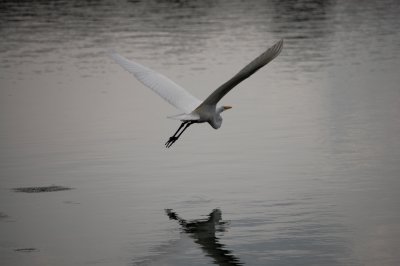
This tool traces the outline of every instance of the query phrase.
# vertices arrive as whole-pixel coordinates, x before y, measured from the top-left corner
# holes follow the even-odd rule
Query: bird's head
[[[224,111],[233,108],[230,106],[222,106],[218,108],[217,111],[218,113],[222,113]]]
[[[223,121],[221,114],[222,112],[231,108],[233,108],[230,106],[220,106],[216,108],[213,117],[210,122],[209,122],[211,126],[215,129],[221,128],[220,127],[222,123],[222,119]]]

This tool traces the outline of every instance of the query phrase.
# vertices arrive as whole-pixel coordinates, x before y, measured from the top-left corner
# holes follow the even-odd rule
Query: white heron
[[[181,125],[175,133],[168,140],[165,145],[168,149],[174,143],[191,124],[208,122],[214,129],[220,128],[222,121],[221,113],[226,110],[232,108],[231,106],[221,106],[217,104],[230,90],[268,63],[278,56],[282,49],[284,40],[280,40],[238,72],[235,76],[220,86],[203,101],[201,101],[189,93],[184,89],[163,75],[156,72],[136,62],[127,59],[115,52],[111,52],[111,56],[119,65],[132,74],[141,82],[183,113],[173,116],[167,117],[182,121]]]

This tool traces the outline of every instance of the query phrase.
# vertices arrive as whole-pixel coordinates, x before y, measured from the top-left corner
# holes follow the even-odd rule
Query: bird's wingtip
[[[280,41],[278,41],[272,46],[277,47],[282,47],[284,42],[284,40],[282,37],[281,39],[278,40]]]
[[[278,55],[281,51],[283,47],[284,39],[282,38],[272,47],[276,47],[274,48],[277,49],[277,53]]]

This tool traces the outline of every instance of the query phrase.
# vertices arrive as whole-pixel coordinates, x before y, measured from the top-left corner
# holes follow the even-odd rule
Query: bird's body
[[[222,123],[222,117],[220,113],[227,109],[231,108],[227,106],[221,106],[217,107],[209,105],[205,105],[195,109],[192,113],[193,114],[198,116],[199,118],[192,122],[201,123],[207,122],[215,129],[217,129],[221,127]]]
[[[220,128],[222,124],[222,118],[221,113],[226,110],[232,108],[229,106],[223,106],[217,105],[221,98],[227,94],[230,90],[242,81],[250,76],[262,67],[274,59],[281,51],[283,44],[283,40],[281,40],[251,62],[233,77],[219,87],[203,101],[198,100],[184,89],[166,77],[142,65],[127,59],[116,53],[111,54],[112,58],[121,66],[136,77],[140,81],[155,92],[165,100],[184,113],[168,118],[176,119],[182,121],[181,125],[175,133],[166,143],[166,147],[170,147],[182,134],[191,124],[208,122],[214,129]]]

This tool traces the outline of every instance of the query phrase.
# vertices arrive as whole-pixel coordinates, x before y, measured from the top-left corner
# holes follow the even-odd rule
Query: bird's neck
[[[224,107],[222,106],[218,106],[220,107],[216,107],[216,113],[219,114],[223,112],[224,111]]]

